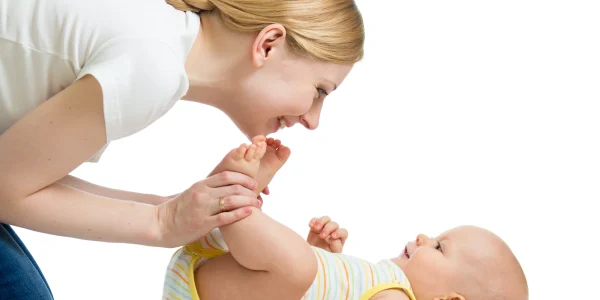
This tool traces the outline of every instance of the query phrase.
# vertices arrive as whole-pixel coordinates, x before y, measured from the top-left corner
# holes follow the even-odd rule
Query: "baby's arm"
[[[230,253],[216,258],[208,262],[195,272],[196,284],[200,299],[222,300],[229,299],[256,299],[265,300],[272,299],[280,300],[291,299],[296,300],[301,298],[312,283],[316,275],[318,266],[314,252],[303,238],[292,230],[267,216],[261,210],[255,209],[250,216],[233,224],[221,227],[220,230],[229,249]]]

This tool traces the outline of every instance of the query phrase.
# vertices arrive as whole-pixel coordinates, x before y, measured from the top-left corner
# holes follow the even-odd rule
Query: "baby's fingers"
[[[327,241],[328,243],[332,253],[342,253],[343,248],[343,244],[341,240],[339,239],[329,239],[328,237]]]
[[[313,218],[310,223],[311,231],[319,233],[323,229],[325,225],[329,223],[331,220],[329,217],[325,216],[326,217],[317,218]]]
[[[330,236],[332,241],[335,240],[340,240],[343,245],[348,237],[348,231],[344,228],[340,228],[333,232]]]
[[[339,225],[335,222],[330,222],[326,224],[320,234],[320,237],[324,239],[328,237],[334,232],[339,229]]]

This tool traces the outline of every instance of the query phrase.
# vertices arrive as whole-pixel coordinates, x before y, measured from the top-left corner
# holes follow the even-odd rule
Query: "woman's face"
[[[245,53],[239,64],[232,62],[237,67],[234,71],[235,83],[228,87],[228,106],[221,108],[233,121],[240,130],[249,138],[258,135],[266,135],[276,132],[281,126],[290,127],[298,123],[309,129],[314,129],[318,128],[321,109],[326,96],[332,92],[340,85],[352,68],[352,65],[341,65],[320,61],[293,53],[286,40],[286,29],[277,23],[265,27],[259,34],[250,36],[247,43],[239,39],[240,51]]]
[[[277,131],[282,127],[291,127],[298,123],[309,129],[317,129],[321,111],[325,98],[340,86],[352,68],[354,64],[337,64],[314,59],[304,55],[299,55],[291,49],[287,37],[286,29],[281,24],[270,24],[258,33],[242,33],[228,29],[215,17],[208,15],[204,19],[202,28],[205,32],[201,39],[197,39],[197,53],[186,61],[186,71],[198,69],[199,74],[192,72],[191,81],[195,80],[197,86],[203,86],[204,90],[199,89],[186,95],[190,99],[214,106],[224,112],[249,139],[257,135],[268,135]],[[217,61],[202,60],[216,48]],[[209,78],[203,78],[205,72],[217,74]],[[215,70],[205,67],[213,63]]]
[[[322,106],[327,95],[332,93],[341,84],[352,68],[352,65],[339,65],[317,61],[293,55],[285,55],[285,57],[271,57],[271,60],[259,67],[246,78],[235,96],[236,107],[230,109],[226,112],[240,130],[250,138],[257,135],[268,135],[279,130],[280,126],[291,127],[298,123],[311,130],[316,129],[318,125]]]

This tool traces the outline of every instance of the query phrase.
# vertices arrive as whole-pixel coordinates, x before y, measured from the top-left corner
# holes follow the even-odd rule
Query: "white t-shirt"
[[[132,134],[148,126],[162,116],[188,91],[188,80],[183,65],[198,32],[200,24],[199,16],[194,13],[177,11],[162,0],[0,0],[0,134],[22,117],[84,75],[92,74],[102,86],[107,143]],[[106,146],[89,160],[96,163]]]

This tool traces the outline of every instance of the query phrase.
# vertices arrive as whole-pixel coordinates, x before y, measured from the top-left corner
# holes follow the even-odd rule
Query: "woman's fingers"
[[[211,215],[215,216],[221,214],[219,213],[226,212],[236,210],[240,208],[248,207],[253,206],[260,209],[261,203],[256,196],[231,195],[224,197],[215,199],[211,211]]]
[[[204,180],[198,183],[204,183],[207,187],[216,188],[231,185],[240,185],[248,189],[253,190],[256,188],[256,184],[255,180],[250,177],[246,175],[241,173],[228,171],[224,171],[211,176]]]
[[[268,195],[270,194],[270,191],[268,186],[264,188],[262,192],[263,194]]]
[[[209,193],[216,198],[220,198],[230,196],[239,196],[258,197],[254,191],[247,188],[242,185],[236,184],[235,185],[225,186],[214,188],[211,189]]]
[[[223,212],[213,216],[211,216],[209,220],[213,228],[230,224],[236,222],[245,218],[251,214],[253,210],[251,207],[242,207],[244,208],[239,208],[231,211]]]

